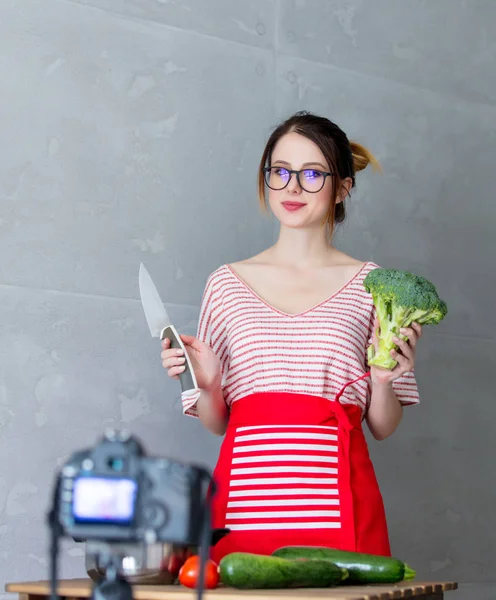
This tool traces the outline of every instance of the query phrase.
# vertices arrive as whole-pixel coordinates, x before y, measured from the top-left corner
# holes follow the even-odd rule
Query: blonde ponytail
[[[367,148],[355,141],[350,141],[350,145],[352,153],[354,168],[355,172],[358,172],[366,168],[370,163],[375,170],[382,172],[381,166],[379,162],[375,157]]]

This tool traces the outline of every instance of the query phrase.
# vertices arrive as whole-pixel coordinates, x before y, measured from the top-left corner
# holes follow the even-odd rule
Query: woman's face
[[[314,142],[294,131],[280,138],[273,151],[271,165],[272,169],[269,182],[272,187],[282,187],[290,177],[288,185],[282,189],[277,190],[268,188],[268,199],[271,210],[282,225],[292,228],[303,228],[321,226],[325,219],[331,201],[333,181],[333,176],[326,177],[322,187],[324,176],[321,172],[329,172],[330,168],[322,152]],[[305,189],[299,186],[295,172],[291,174],[286,170],[302,170],[306,171],[299,176]],[[322,186],[320,190],[312,193],[312,190],[317,190]]]

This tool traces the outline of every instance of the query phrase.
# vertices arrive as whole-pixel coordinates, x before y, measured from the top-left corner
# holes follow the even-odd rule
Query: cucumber
[[[345,583],[354,584],[385,583],[394,583],[404,580],[410,580],[414,579],[416,572],[403,562],[395,558],[322,547],[287,546],[278,549],[271,555],[278,557],[292,560],[305,558],[309,559],[328,560],[339,567],[346,569],[349,575]]]
[[[322,588],[339,585],[348,575],[346,569],[340,568],[326,560],[303,559],[289,560],[280,557],[241,552],[234,552],[223,557],[219,563],[220,579],[225,585],[240,589],[268,589],[304,587]]]

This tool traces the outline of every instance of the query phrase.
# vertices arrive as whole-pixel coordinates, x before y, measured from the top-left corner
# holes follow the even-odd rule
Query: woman
[[[417,324],[404,331],[408,341],[395,340],[400,350],[391,352],[398,364],[391,372],[372,367],[368,378],[367,351],[378,325],[371,296],[364,291],[363,278],[378,265],[357,260],[337,250],[331,242],[335,224],[345,220],[345,200],[355,185],[355,172],[377,162],[367,148],[349,141],[343,130],[327,119],[299,112],[278,127],[269,138],[259,166],[259,195],[263,206],[267,194],[269,207],[281,224],[277,243],[257,256],[219,268],[208,278],[201,308],[198,337],[182,336],[197,376],[200,393],[183,397],[184,414],[198,417],[211,432],[225,436],[214,473],[218,487],[213,510],[213,527],[227,527],[232,531],[215,546],[213,556],[216,561],[233,550],[269,554],[282,545],[318,545],[390,556],[390,548],[383,504],[362,429],[364,419],[374,437],[380,441],[394,433],[402,417],[403,406],[419,402],[414,372],[415,347],[422,332]],[[170,377],[176,377],[184,368],[184,358],[165,341],[161,357]]]

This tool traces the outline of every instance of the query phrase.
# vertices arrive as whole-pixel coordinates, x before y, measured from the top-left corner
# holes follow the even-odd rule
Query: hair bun
[[[354,168],[355,172],[358,172],[364,169],[370,164],[372,165],[374,169],[378,171],[382,171],[381,166],[379,162],[375,157],[367,148],[355,141],[350,141],[350,146],[352,153]]]

